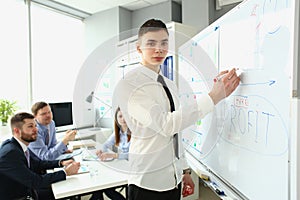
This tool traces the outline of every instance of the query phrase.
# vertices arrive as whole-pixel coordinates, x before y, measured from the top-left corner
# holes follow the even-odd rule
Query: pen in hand
[[[226,73],[227,74],[223,74],[219,76],[218,75],[215,79],[214,77],[214,82],[220,81],[228,74]]]
[[[224,77],[230,73],[227,69],[226,71],[220,72],[224,74],[221,74],[215,77],[214,80],[215,83],[222,80]],[[235,71],[236,72],[240,69],[238,68],[236,68]],[[230,78],[232,77],[228,77],[228,80],[232,79]]]

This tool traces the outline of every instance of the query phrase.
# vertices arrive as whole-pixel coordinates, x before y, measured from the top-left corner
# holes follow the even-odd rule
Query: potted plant
[[[17,110],[16,101],[11,101],[3,99],[0,99],[0,120],[2,124],[2,126],[5,126],[7,123],[10,116],[14,114],[13,113]]]

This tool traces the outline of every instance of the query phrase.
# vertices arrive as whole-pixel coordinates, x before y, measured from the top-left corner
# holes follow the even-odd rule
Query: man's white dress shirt
[[[127,124],[132,133],[131,144],[129,150],[129,157],[130,169],[128,182],[146,189],[158,191],[164,191],[174,189],[181,181],[182,173],[182,169],[188,168],[182,148],[180,131],[194,124],[199,118],[203,118],[207,113],[213,110],[214,106],[213,102],[207,93],[191,103],[191,102],[180,105],[177,88],[173,82],[165,77],[163,77],[172,95],[175,106],[175,111],[171,113],[169,100],[161,84],[157,80],[158,74],[143,65],[127,73],[123,79],[116,86],[113,97],[113,106],[115,110],[119,106],[125,118]],[[173,141],[173,135],[179,132],[180,156],[179,160],[175,156]]]

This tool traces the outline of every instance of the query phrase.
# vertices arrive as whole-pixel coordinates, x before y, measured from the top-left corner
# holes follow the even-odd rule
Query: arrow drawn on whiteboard
[[[221,26],[216,26],[213,28],[208,32],[204,34],[200,37],[198,38],[194,38],[196,39],[192,41],[192,46],[196,46],[199,44],[197,43],[209,36],[213,33],[218,31],[220,27]]]
[[[275,84],[276,81],[274,80],[270,80],[265,82],[249,83],[241,83],[240,86],[244,86],[255,85],[267,85],[271,86],[271,85]]]

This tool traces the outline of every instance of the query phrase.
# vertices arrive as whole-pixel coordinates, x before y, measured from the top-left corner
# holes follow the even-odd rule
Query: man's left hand
[[[189,196],[190,195],[194,193],[194,188],[195,186],[193,181],[190,175],[191,174],[184,174],[182,180],[183,186],[182,193],[183,197]]]

